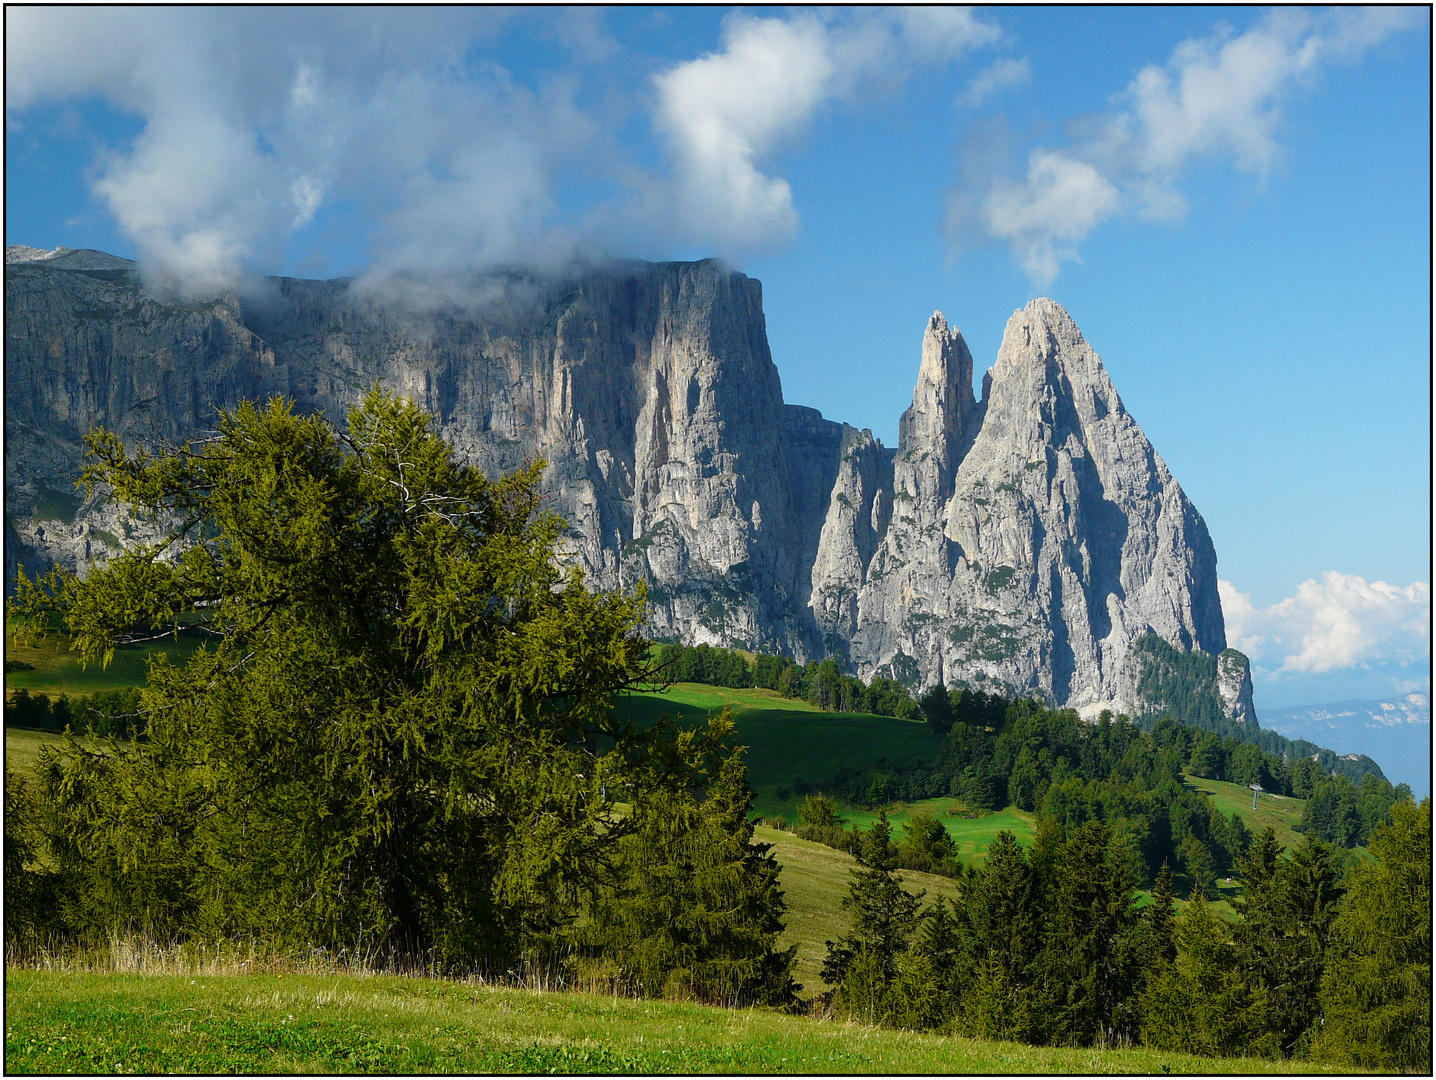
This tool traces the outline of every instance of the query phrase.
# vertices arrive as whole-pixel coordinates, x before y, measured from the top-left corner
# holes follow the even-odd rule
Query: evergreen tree
[[[951,876],[957,871],[956,846],[943,824],[924,809],[912,813],[904,825],[905,839],[898,849],[896,861],[901,868]]]
[[[785,905],[778,883],[779,867],[766,844],[752,845],[753,825],[747,817],[753,800],[740,750],[734,750],[708,780],[706,797],[700,804],[687,786],[655,784],[636,798],[632,811],[638,830],[625,840],[620,854],[624,880],[615,897],[599,904],[594,923],[603,948],[619,961],[621,969],[650,996],[689,996],[724,1005],[783,1004],[791,1001],[797,988],[790,977],[796,948],[776,949]],[[732,730],[726,709],[706,740],[690,742],[680,736],[685,748],[700,751]],[[698,761],[674,775],[703,776]]]
[[[1174,935],[1175,911],[1172,888],[1172,877],[1169,864],[1164,860],[1153,890],[1153,902],[1147,909],[1147,918],[1150,928],[1150,956],[1153,967],[1169,963],[1176,958],[1176,948]]]
[[[3,838],[4,850],[4,930],[7,944],[14,943],[22,934],[40,929],[46,921],[45,886],[50,882],[38,865],[35,837],[35,809],[32,789],[25,779],[7,765],[5,771]]]
[[[1342,911],[1333,924],[1331,951],[1320,989],[1325,1022],[1313,1048],[1313,1057],[1364,1070],[1401,1070],[1430,1074],[1432,1066],[1432,845],[1431,800],[1426,798],[1419,807],[1406,800],[1392,805],[1390,823],[1377,827],[1369,848],[1377,862],[1357,866]]]
[[[967,893],[966,905],[970,931],[970,972],[962,996],[959,1026],[965,1033],[983,1038],[1028,1040],[1034,1037],[1033,967],[1042,943],[1042,911],[1027,857],[1010,830],[1002,830],[989,849],[984,866]]]
[[[1216,874],[1214,861],[1207,845],[1194,833],[1189,833],[1182,841],[1178,848],[1177,854],[1191,884],[1192,889],[1199,892],[1205,898],[1212,898],[1215,891]]]
[[[945,736],[953,725],[953,712],[951,695],[945,686],[939,683],[924,693],[918,704],[923,716],[934,733],[940,736]]]
[[[1132,994],[1140,974],[1141,962],[1135,935],[1136,915],[1133,905],[1134,884],[1126,875],[1122,861],[1112,856],[1108,828],[1094,820],[1077,829],[1064,844],[1051,893],[1045,897],[1046,917],[1043,952],[1038,961],[1042,1018],[1047,1040],[1060,1044],[1089,1045],[1098,1040],[1113,1041],[1135,1035]]]
[[[507,965],[517,951],[563,928],[629,826],[612,811],[612,800],[671,739],[670,728],[640,732],[614,716],[613,694],[647,679],[643,596],[595,595],[552,559],[563,523],[539,512],[541,463],[498,482],[459,462],[417,408],[375,391],[338,431],[321,416],[299,417],[282,401],[220,413],[212,439],[133,455],[113,433],[93,433],[85,482],[170,530],[162,542],[130,550],[81,579],[60,569],[38,582],[19,579],[13,613],[39,628],[56,616],[83,659],[107,661],[117,643],[198,622],[212,631],[213,646],[197,650],[184,667],[152,662],[141,710],[150,719],[147,739],[105,751],[72,740],[40,769],[49,859],[68,884],[64,909],[78,926],[145,924],[159,935],[252,933],[287,943],[424,954],[440,963]]]
[[[820,792],[813,794],[808,794],[798,812],[800,820],[805,824],[813,826],[841,826],[842,822],[839,816],[837,802]]]
[[[1250,984],[1263,988],[1268,1000],[1268,1029],[1283,1054],[1299,1054],[1315,1030],[1320,1018],[1318,997],[1331,926],[1342,897],[1338,870],[1330,847],[1309,838],[1290,860],[1280,858],[1281,849],[1270,827],[1254,843],[1238,867],[1246,894],[1235,903],[1242,917],[1234,929],[1235,953]]]
[[[1223,921],[1215,916],[1200,892],[1195,890],[1184,914],[1175,924],[1176,959],[1151,977],[1141,1001],[1143,1042],[1158,1049],[1213,1056],[1238,1056],[1250,1053],[1273,1053],[1276,1047],[1273,1039],[1262,1040],[1268,1006],[1264,989],[1249,986],[1232,949],[1230,932]]]
[[[841,903],[851,916],[851,930],[836,943],[827,941],[828,953],[821,971],[822,979],[841,989],[853,965],[861,960],[860,970],[864,979],[876,987],[885,987],[896,976],[898,957],[907,949],[917,923],[917,911],[922,895],[908,893],[891,870],[896,853],[885,811],[881,812],[877,821],[864,836],[862,848],[858,856],[859,868],[853,871],[849,892]]]

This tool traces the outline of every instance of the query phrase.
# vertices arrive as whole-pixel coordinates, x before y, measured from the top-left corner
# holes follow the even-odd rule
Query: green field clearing
[[[5,763],[7,768],[20,772],[33,772],[37,763],[41,748],[46,745],[57,745],[63,743],[63,736],[59,734],[11,727],[5,727]]]
[[[965,818],[954,812],[958,805],[952,797],[905,803],[896,803],[887,808],[888,819],[892,825],[894,840],[899,842],[903,838],[902,825],[915,813],[925,811],[943,824],[957,845],[961,862],[982,865],[987,851],[1000,831],[1010,830],[1022,846],[1029,846],[1035,835],[1036,815],[1011,807],[975,818]],[[878,819],[877,811],[846,809],[841,812],[846,821],[866,831]]]
[[[766,816],[782,815],[792,823],[804,798],[793,790],[804,782],[820,790],[844,766],[860,770],[884,763],[907,764],[915,758],[926,760],[935,755],[941,741],[924,722],[900,720],[871,714],[823,712],[806,703],[786,699],[769,690],[737,690],[680,682],[666,692],[629,695],[619,701],[619,713],[640,722],[653,722],[664,714],[683,721],[698,721],[727,704],[732,707],[737,742],[750,748],[747,757],[750,783],[756,795],[755,810]],[[786,798],[779,798],[778,787],[790,788]]]
[[[840,901],[847,894],[856,861],[847,853],[796,837],[789,833],[760,826],[755,829],[755,840],[773,844],[773,853],[782,867],[780,881],[788,908],[785,917],[786,930],[779,943],[784,947],[796,944],[798,949],[795,977],[804,987],[803,996],[809,997],[829,987],[817,975],[826,954],[825,941],[838,939],[851,925]],[[905,888],[911,892],[926,891],[925,907],[941,895],[953,898],[956,894],[955,881],[946,877],[909,871],[898,871]]]
[[[1299,847],[1304,841],[1302,834],[1296,832],[1294,826],[1301,821],[1306,800],[1263,793],[1257,796],[1257,809],[1253,809],[1253,792],[1245,786],[1183,774],[1187,785],[1207,796],[1225,817],[1237,813],[1254,835],[1260,835],[1265,828],[1272,827],[1279,843],[1289,849]]]
[[[1315,1071],[1301,1062],[1203,1058],[1143,1049],[1107,1051],[1046,1048],[886,1030],[758,1010],[731,1010],[681,1003],[637,1000],[589,994],[550,994],[420,978],[344,975],[144,975],[41,972],[11,968],[6,973],[5,1067],[8,1073],[484,1073],[793,1073],[893,1074],[906,1073],[1156,1073],[1235,1074]]]
[[[182,631],[178,639],[166,638],[159,641],[117,647],[112,661],[107,668],[95,663],[82,668],[78,655],[69,651],[58,637],[50,636],[36,643],[21,643],[7,630],[5,642],[6,661],[21,661],[33,665],[34,669],[5,673],[5,691],[7,696],[21,688],[57,698],[63,692],[70,697],[131,686],[143,686],[146,680],[148,659],[160,653],[168,653],[172,663],[182,664],[200,644],[199,635],[191,631]]]

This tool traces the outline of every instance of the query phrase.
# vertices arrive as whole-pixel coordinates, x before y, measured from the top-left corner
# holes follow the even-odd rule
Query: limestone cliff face
[[[545,457],[551,503],[572,522],[565,553],[601,588],[622,588],[649,579],[654,634],[748,645],[810,657],[822,649],[808,608],[809,575],[835,470],[840,427],[810,410],[784,407],[778,373],[768,352],[759,283],[713,262],[609,266],[559,283],[512,276],[496,280],[493,299],[476,313],[416,317],[354,293],[345,282],[276,280],[272,294],[253,299],[228,296],[183,306],[144,297],[138,277],[121,259],[102,269],[71,268],[60,258],[31,259],[6,266],[7,541],[34,566],[55,558],[78,564],[105,553],[96,542],[125,539],[94,507],[77,508],[72,493],[85,431],[100,423],[132,436],[180,437],[195,431],[216,405],[279,393],[293,398],[299,408],[343,415],[375,382],[419,402],[460,452],[489,472],[511,469],[533,456]]]
[[[1256,727],[1257,719],[1253,699],[1253,688],[1248,657],[1236,650],[1228,649],[1218,655],[1216,685],[1224,715],[1229,719]]]
[[[269,293],[178,304],[147,297],[131,265],[100,252],[6,252],[6,563],[85,565],[146,534],[140,524],[74,495],[84,433],[99,423],[132,437],[181,438],[198,430],[216,406],[283,393],[300,408],[341,416],[375,383],[416,400],[463,456],[493,474],[542,455],[551,504],[571,522],[563,555],[606,589],[649,581],[653,635],[782,651],[803,660],[836,652],[864,677],[880,672],[917,686],[964,680],[1089,709],[1130,704],[1126,646],[1149,629],[1180,649],[1218,652],[1225,646],[1211,543],[1201,519],[1122,405],[1097,356],[1059,305],[1040,299],[1013,316],[980,403],[973,396],[973,358],[961,336],[935,313],[923,335],[917,385],[894,452],[863,432],[785,402],[768,349],[759,283],[716,262],[612,265],[557,280],[494,274],[477,309],[419,316],[338,282],[271,279]]]
[[[929,325],[913,407],[905,416],[894,467],[892,520],[867,569],[857,599],[851,654],[860,672],[900,675],[917,669],[924,683],[962,681],[1025,692],[1090,711],[1131,708],[1130,675],[1125,669],[1128,645],[1150,630],[1183,650],[1220,651],[1226,644],[1217,594],[1214,551],[1203,522],[1121,402],[1099,359],[1061,306],[1041,298],[1012,316],[980,405],[971,402],[970,356],[936,315]],[[945,378],[956,368],[956,394]]]

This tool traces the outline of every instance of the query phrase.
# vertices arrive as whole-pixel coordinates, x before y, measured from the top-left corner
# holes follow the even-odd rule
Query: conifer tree
[[[680,995],[731,1005],[788,1003],[797,990],[790,975],[796,948],[776,949],[785,905],[778,881],[779,867],[766,844],[752,845],[753,825],[748,817],[752,799],[741,749],[726,754],[716,771],[706,776],[706,798],[699,802],[691,788],[680,783],[654,783],[636,797],[631,813],[637,830],[625,840],[620,854],[623,880],[616,895],[596,907],[595,931],[605,949],[649,996]],[[702,752],[732,732],[727,710],[711,722],[707,739],[695,740],[689,732],[679,736],[679,746]],[[672,775],[705,779],[702,763],[692,762]]]
[[[1134,1036],[1135,1015],[1128,1013],[1141,968],[1133,900],[1135,883],[1127,876],[1125,862],[1110,852],[1110,833],[1102,823],[1093,820],[1075,831],[1063,846],[1051,894],[1047,897],[1043,952],[1038,962],[1042,1019],[1048,1040],[1060,1044],[1089,1045],[1094,1041]]]
[[[1151,930],[1151,957],[1154,966],[1171,962],[1176,957],[1176,947],[1174,937],[1175,912],[1173,899],[1171,870],[1168,862],[1164,860],[1153,888],[1153,902],[1148,909],[1148,919]]]
[[[614,716],[613,694],[647,680],[643,595],[595,595],[553,561],[562,522],[539,512],[541,462],[498,482],[459,462],[417,407],[374,391],[339,430],[321,416],[301,417],[281,400],[221,413],[208,440],[132,453],[112,432],[92,433],[85,482],[169,531],[160,543],[131,549],[81,579],[65,570],[18,583],[13,613],[38,628],[57,618],[84,660],[104,662],[118,642],[198,624],[213,641],[182,666],[154,663],[142,701],[148,738],[106,750],[72,741],[39,770],[51,861],[69,884],[65,908],[77,923],[146,924],[158,934],[254,934],[284,942],[423,954],[441,963],[504,965],[520,950],[562,929],[630,826],[613,813],[612,800],[672,735],[668,728],[642,733]]]
[[[1302,1054],[1320,1023],[1320,994],[1330,936],[1345,891],[1332,847],[1309,836],[1289,860],[1279,861],[1275,878],[1282,929],[1268,972],[1273,1029],[1285,1054]]]
[[[1313,1048],[1313,1057],[1360,1069],[1395,1069],[1429,1074],[1432,1067],[1432,845],[1431,800],[1425,798],[1418,807],[1407,800],[1391,806],[1391,822],[1377,827],[1369,848],[1376,861],[1356,867],[1343,909],[1332,927],[1331,951],[1320,989],[1325,1022]]]
[[[1149,982],[1141,1000],[1143,1042],[1155,1048],[1211,1056],[1237,1056],[1249,1053],[1272,1053],[1276,1050],[1274,1038],[1261,1039],[1267,1025],[1266,990],[1249,986],[1231,947],[1230,932],[1223,921],[1216,917],[1200,892],[1195,889],[1183,915],[1176,923],[1174,933],[1177,955],[1174,962],[1163,967]]]
[[[951,695],[945,686],[939,683],[927,691],[919,701],[918,706],[932,731],[939,736],[946,736],[953,724],[953,711]]]
[[[1034,1037],[1033,967],[1041,946],[1042,912],[1027,857],[1009,830],[1002,830],[989,848],[984,867],[976,877],[966,898],[970,932],[971,975],[962,995],[960,1025],[966,1033],[985,1038],[1026,1040]]]
[[[841,902],[851,915],[851,930],[837,942],[827,941],[828,953],[820,975],[835,987],[843,984],[856,958],[863,957],[863,970],[884,987],[897,975],[897,957],[907,949],[917,923],[917,911],[923,893],[909,894],[891,869],[896,851],[891,841],[891,828],[884,810],[865,835],[858,858],[859,868],[853,871],[849,894]]]

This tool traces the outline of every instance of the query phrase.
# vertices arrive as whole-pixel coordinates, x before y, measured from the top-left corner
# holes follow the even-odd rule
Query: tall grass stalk
[[[84,939],[27,933],[6,935],[5,969],[82,974],[118,974],[151,976],[304,975],[397,976],[440,980],[465,985],[521,990],[532,993],[575,992],[626,998],[643,998],[641,984],[625,978],[615,963],[572,954],[526,957],[513,968],[502,971],[475,970],[455,975],[420,955],[383,953],[371,947],[336,951],[318,948],[287,953],[257,939],[161,940],[139,931],[113,930],[102,938]],[[702,1004],[737,1004],[705,1000],[681,992],[676,999]]]

